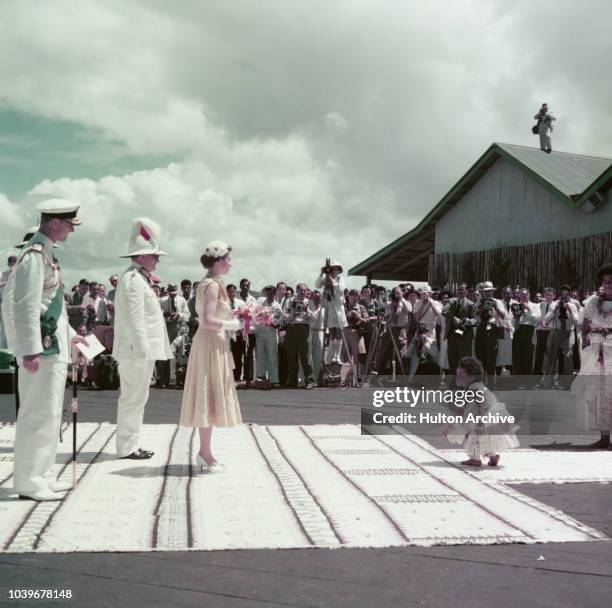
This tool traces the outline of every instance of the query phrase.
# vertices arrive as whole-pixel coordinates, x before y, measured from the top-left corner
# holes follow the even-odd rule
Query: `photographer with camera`
[[[551,114],[547,103],[543,103],[541,107],[534,117],[537,121],[537,124],[533,127],[532,132],[539,134],[540,146],[541,150],[547,153],[551,153],[552,149],[551,144],[551,137],[553,129],[552,121],[556,121],[556,117]]]
[[[478,322],[475,339],[475,355],[481,362],[484,368],[489,383],[495,379],[498,345],[498,330],[503,329],[507,321],[507,315],[502,302],[494,297],[495,288],[490,281],[485,281],[481,286],[482,295],[475,307],[475,312]]]
[[[545,388],[552,387],[555,370],[559,356],[561,356],[562,364],[562,369],[559,369],[559,375],[571,376],[573,372],[573,348],[575,337],[574,327],[579,323],[579,316],[577,308],[571,299],[570,294],[571,288],[565,284],[559,288],[559,299],[553,303],[544,319],[544,325],[551,328],[547,345],[547,354],[545,374],[541,384]]]
[[[364,337],[365,329],[369,323],[369,319],[368,314],[365,308],[359,301],[359,293],[355,288],[348,291],[348,301],[346,305],[346,314],[348,323],[348,327],[345,332],[351,359],[357,371],[358,381],[362,376],[359,364],[365,364],[366,350]]]
[[[445,313],[446,323],[444,337],[447,341],[447,351],[450,374],[454,376],[460,359],[472,355],[474,333],[473,329],[477,322],[475,316],[475,304],[468,299],[468,286],[465,282],[457,284],[457,296],[451,299]]]
[[[177,337],[172,341],[171,346],[174,355],[176,367],[175,369],[176,385],[177,388],[183,388],[189,357],[193,335],[190,335],[190,329],[188,324],[183,322],[179,325]]]
[[[424,363],[429,359],[437,364],[438,352],[436,337],[436,323],[441,319],[442,305],[432,297],[432,289],[428,284],[418,290],[419,297],[413,308],[413,318],[416,328],[414,337],[410,341],[406,350],[406,357],[410,360],[409,375],[409,381],[413,380],[420,364]]]
[[[89,282],[89,292],[83,296],[82,303],[85,308],[85,313],[87,317],[86,323],[89,331],[93,332],[97,324],[106,324],[108,320],[107,303],[106,298],[101,295],[101,286],[96,282]]]
[[[362,329],[365,348],[368,354],[373,347],[372,340],[377,321],[383,309],[379,301],[372,297],[372,287],[369,285],[364,285],[361,291],[361,296],[358,302],[362,305],[366,312],[367,322]]]
[[[407,335],[407,331],[412,318],[412,307],[410,303],[403,298],[402,288],[396,287],[391,291],[389,300],[386,305],[385,310],[386,331],[384,334],[378,361],[378,372],[382,375],[390,375],[392,370],[392,361],[395,360],[402,374],[404,374],[404,368],[402,360],[402,354],[405,350],[408,342]]]
[[[312,315],[307,296],[308,288],[305,283],[299,283],[296,287],[297,294],[284,301],[283,314],[286,330],[286,346],[288,369],[288,388],[298,388],[298,370],[300,362],[304,374],[305,388],[309,390],[314,388],[314,379],[310,346],[310,322]]]
[[[551,287],[545,287],[543,291],[543,299],[538,305],[540,309],[540,319],[536,328],[536,339],[535,354],[533,368],[533,374],[537,376],[542,376],[547,352],[547,344],[551,327],[544,325],[544,320],[552,305],[555,299],[555,290]]]
[[[316,289],[323,289],[323,302],[324,312],[329,333],[329,346],[325,354],[325,365],[333,362],[340,363],[342,347],[342,332],[348,326],[344,308],[344,291],[345,287],[343,278],[341,274],[343,270],[340,264],[327,258],[325,265],[321,268],[321,272],[315,283]]]
[[[533,368],[534,342],[535,330],[541,318],[540,305],[530,301],[530,291],[524,287],[519,290],[519,301],[511,305],[512,322],[515,328],[512,345],[512,360],[513,374],[519,376],[531,376]]]

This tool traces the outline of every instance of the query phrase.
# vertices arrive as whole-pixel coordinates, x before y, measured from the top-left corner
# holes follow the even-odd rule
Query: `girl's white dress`
[[[510,449],[519,447],[519,442],[516,436],[518,426],[506,422],[490,423],[492,424],[467,422],[453,425],[453,433],[449,433],[447,437],[450,442],[462,445],[470,458],[478,459],[483,456],[496,455]],[[469,413],[477,416],[483,416],[487,414],[503,416],[508,416],[508,412],[503,402],[499,401],[495,395],[480,381],[466,387],[473,391],[482,391],[484,398],[484,402],[469,404],[462,408],[464,421]]]

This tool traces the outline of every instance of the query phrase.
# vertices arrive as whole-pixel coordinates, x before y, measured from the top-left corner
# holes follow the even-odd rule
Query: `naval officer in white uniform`
[[[20,408],[17,421],[14,449],[14,488],[21,498],[41,501],[60,500],[71,486],[58,483],[55,478],[54,469],[65,389],[67,366],[70,360],[71,343],[84,342],[69,326],[63,296],[63,284],[53,250],[54,243],[64,242],[80,221],[76,216],[80,205],[64,199],[53,199],[37,205],[41,215],[39,229],[27,243],[6,285],[3,311],[9,348],[25,371],[19,375]]]
[[[116,444],[118,457],[141,460],[151,458],[154,452],[139,448],[139,434],[149,393],[150,383],[156,360],[167,360],[173,358],[163,315],[158,299],[152,287],[152,273],[164,252],[159,248],[160,226],[149,218],[144,217],[133,220],[128,254],[120,257],[131,257],[132,263],[120,276],[115,295],[115,326],[113,357],[118,360],[121,389],[118,404]]]

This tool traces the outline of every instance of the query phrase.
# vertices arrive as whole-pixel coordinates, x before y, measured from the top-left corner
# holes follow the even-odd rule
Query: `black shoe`
[[[139,460],[150,459],[154,454],[154,452],[150,451],[143,450],[139,447],[137,450],[128,455],[121,458],[122,459],[130,459]]]
[[[597,450],[601,450],[610,449],[611,445],[610,444],[610,439],[608,438],[601,438],[601,439],[591,444],[589,444],[584,447],[591,449]]]

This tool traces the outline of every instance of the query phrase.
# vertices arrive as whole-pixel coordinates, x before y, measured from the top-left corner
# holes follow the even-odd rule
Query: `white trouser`
[[[551,131],[548,130],[544,131],[540,131],[539,133],[540,145],[540,149],[543,150],[547,150],[551,149],[551,141],[550,132]]]
[[[256,329],[256,373],[259,378],[265,378],[267,372],[269,381],[273,384],[279,383],[278,360],[278,333],[276,329],[271,327],[263,326]]]
[[[118,457],[121,458],[130,454],[138,449],[139,434],[144,414],[144,409],[148,399],[151,380],[155,362],[151,360],[143,360],[123,359],[118,362],[120,381],[120,394],[118,402],[116,444]]]
[[[310,343],[314,378],[316,383],[318,384],[319,380],[324,339],[324,330],[320,329],[310,329]]]
[[[19,381],[20,407],[17,421],[14,448],[14,490],[19,493],[29,493],[49,489],[49,483],[55,481],[54,467],[58,444],[65,390],[67,371],[67,363],[57,361],[57,356],[40,357],[39,368],[35,374],[25,370],[20,360]]]

